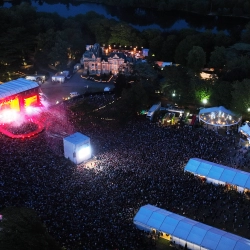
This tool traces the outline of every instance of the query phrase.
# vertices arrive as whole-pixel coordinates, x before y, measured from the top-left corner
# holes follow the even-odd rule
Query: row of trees
[[[29,60],[40,65],[52,64],[59,69],[64,68],[70,58],[78,62],[85,49],[85,45],[97,43],[108,45],[134,46],[149,48],[150,53],[148,59],[150,69],[144,65],[136,66],[136,78],[152,100],[154,89],[162,89],[167,97],[174,91],[179,92],[180,102],[198,103],[204,94],[199,94],[198,88],[207,90],[207,95],[212,105],[223,105],[234,108],[231,90],[235,89],[235,83],[239,84],[250,77],[250,24],[247,25],[245,31],[241,34],[227,34],[223,32],[214,33],[209,30],[201,33],[191,29],[185,29],[178,32],[174,31],[169,33],[158,30],[150,29],[140,32],[127,24],[108,19],[93,12],[68,18],[63,18],[55,14],[39,13],[29,5],[24,3],[10,9],[0,9],[0,22],[3,31],[0,40],[0,55],[1,81],[9,80],[9,71],[20,70],[20,66],[27,64]],[[199,73],[204,66],[215,68],[215,73],[219,76],[218,80],[206,81],[199,78]],[[170,61],[182,66],[166,68],[162,71],[153,63],[158,60]],[[226,86],[226,90],[222,94],[219,90]]]
[[[245,17],[250,17],[250,4],[249,0],[243,0],[239,1],[231,0],[223,1],[225,0],[153,0],[155,1],[149,0],[81,0],[80,2],[86,2],[99,3],[111,6],[126,8],[133,8],[154,9],[160,11],[176,11],[195,12],[195,13],[208,15],[209,14],[230,16]],[[14,0],[11,2],[15,5],[20,4],[21,0]],[[62,0],[58,2],[65,4],[69,4],[69,1]],[[80,1],[72,1],[73,4],[79,4]],[[40,3],[46,2],[51,3],[51,0],[44,1],[40,1]]]
[[[164,32],[154,29],[148,29],[141,32],[137,30],[125,23],[121,23],[112,19],[108,19],[93,12],[68,18],[63,18],[56,14],[42,13],[35,12],[35,9],[27,4],[24,3],[19,6],[13,7],[10,9],[0,9],[0,22],[3,28],[3,33],[0,39],[0,59],[1,65],[10,65],[15,66],[23,64],[27,57],[36,59],[37,61],[45,63],[50,62],[62,65],[66,63],[69,57],[78,60],[84,51],[86,44],[92,44],[97,42],[100,44],[115,44],[125,46],[134,46],[150,48],[150,56],[154,56],[153,60],[171,61],[187,67],[188,62],[187,59],[189,51],[195,46],[201,47],[204,51],[206,55],[205,65],[210,62],[211,53],[217,54],[216,47],[223,47],[228,48],[239,41],[246,43],[250,43],[250,24],[247,25],[245,31],[241,34],[234,33],[230,35],[223,32],[214,33],[211,31],[200,32],[190,29],[184,29],[180,31]],[[250,48],[238,47],[232,48],[245,53]],[[234,58],[235,55],[227,53],[227,61]],[[216,63],[213,56],[211,66]]]
[[[92,1],[86,0],[82,0],[83,3],[85,1],[88,2],[102,3],[108,5],[125,7],[142,8],[152,8],[156,9],[160,11],[169,11],[173,10],[194,12],[202,14],[207,14],[212,13],[220,15],[247,16],[250,16],[250,4],[249,0],[243,0],[239,1],[229,0],[226,1],[222,0],[156,0],[154,1],[148,0],[97,0],[99,1],[93,0]]]
[[[119,102],[119,112],[115,114],[123,121],[124,119],[129,119],[139,113],[144,109],[148,109],[150,105],[151,105],[159,100],[155,94],[156,90],[160,90],[163,92],[163,96],[170,101],[187,108],[189,105],[198,107],[204,104],[202,102],[205,98],[210,106],[224,106],[243,115],[249,116],[250,100],[250,78],[245,78],[241,81],[226,81],[221,78],[205,80],[201,79],[199,75],[189,68],[181,66],[173,66],[165,67],[162,71],[157,70],[157,65],[141,63],[135,66],[135,74],[132,85],[127,84],[131,81],[131,77],[128,78],[123,75],[118,75],[115,91],[117,91],[121,98]]]

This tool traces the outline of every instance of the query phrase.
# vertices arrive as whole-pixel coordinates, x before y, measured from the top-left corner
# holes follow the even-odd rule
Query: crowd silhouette
[[[250,234],[249,207],[250,203],[248,197],[244,194],[230,191],[223,186],[216,186],[205,182],[189,173],[184,173],[184,167],[190,158],[195,157],[237,168],[234,158],[237,154],[237,143],[234,135],[220,135],[211,130],[186,127],[178,128],[170,127],[161,127],[144,119],[134,120],[123,126],[115,126],[109,121],[105,127],[97,118],[86,115],[87,122],[81,123],[85,113],[70,111],[70,104],[63,103],[41,112],[40,119],[45,125],[45,130],[34,137],[27,139],[12,139],[0,134],[0,164],[1,168],[0,181],[0,208],[11,206],[23,206],[35,209],[53,237],[65,248],[71,250],[84,249],[88,250],[97,249],[152,249],[156,246],[147,238],[145,233],[136,229],[133,223],[133,218],[140,207],[146,204],[151,204],[212,226],[246,237]],[[75,166],[63,156],[63,137],[77,131],[90,137],[93,153],[95,158],[90,168],[85,163]],[[113,95],[88,96],[88,101],[100,107],[114,99]]]

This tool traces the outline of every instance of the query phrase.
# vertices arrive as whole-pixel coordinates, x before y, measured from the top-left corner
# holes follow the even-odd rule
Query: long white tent
[[[210,226],[187,218],[171,212],[166,210],[161,209],[155,206],[149,204],[141,207],[135,216],[133,221],[136,227],[141,230],[150,231],[156,230],[158,232],[171,236],[171,240],[176,244],[180,245],[184,247],[187,243],[187,249],[203,250],[207,249],[222,250],[250,250],[250,240],[227,232]]]
[[[206,178],[208,182],[211,182],[215,184],[228,184],[233,185],[237,187],[237,191],[242,192],[246,189],[250,191],[250,173],[222,165],[218,164],[212,162],[197,158],[191,158],[186,165],[183,171],[187,171],[192,173]]]
[[[239,127],[238,131],[244,134],[245,136],[250,137],[250,126],[248,125],[250,125],[248,121],[247,123],[246,123],[240,127]]]

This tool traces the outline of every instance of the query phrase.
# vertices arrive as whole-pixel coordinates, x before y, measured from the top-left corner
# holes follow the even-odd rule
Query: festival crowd
[[[53,237],[66,249],[73,250],[81,249],[86,250],[125,249],[153,249],[152,242],[146,237],[144,232],[136,229],[133,223],[133,218],[141,206],[150,204],[218,228],[246,237],[250,235],[250,213],[249,208],[250,202],[246,195],[228,190],[223,186],[217,186],[207,183],[191,174],[184,172],[184,168],[189,159],[195,157],[233,167],[238,167],[234,159],[237,148],[237,143],[234,136],[230,135],[221,136],[213,131],[202,128],[179,127],[161,127],[144,119],[135,120],[121,126],[115,125],[110,121],[99,123],[97,119],[80,112],[74,112],[69,109],[71,104],[66,105],[60,104],[42,112],[40,118],[45,125],[45,130],[34,137],[27,139],[12,139],[0,134],[0,164],[1,168],[0,181],[0,209],[9,206],[23,206],[35,209]],[[91,167],[87,167],[85,163],[75,166],[63,156],[63,137],[76,132],[80,132],[90,137],[94,159]],[[100,107],[115,99],[112,95],[102,96],[88,96],[88,102]],[[86,118],[85,123],[80,122]],[[95,117],[99,114],[97,110]]]

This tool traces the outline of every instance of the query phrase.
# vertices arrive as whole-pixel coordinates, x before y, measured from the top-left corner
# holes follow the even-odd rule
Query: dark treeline
[[[38,12],[26,2],[8,9],[0,8],[0,23],[3,31],[0,40],[0,58],[1,80],[6,81],[10,79],[10,73],[31,64],[46,66],[51,63],[59,70],[64,68],[69,59],[79,62],[87,44],[98,43],[102,45],[120,46],[144,48],[149,48],[148,62],[157,70],[152,71],[152,66],[149,70],[146,66],[136,67],[135,72],[139,72],[142,85],[149,91],[154,91],[155,88],[161,89],[168,98],[174,90],[178,95],[178,102],[189,103],[200,103],[203,98],[208,98],[211,105],[223,105],[227,107],[232,107],[243,113],[250,107],[250,100],[246,99],[242,105],[242,93],[247,94],[246,87],[239,89],[234,99],[232,91],[245,84],[235,84],[250,80],[250,24],[246,25],[244,32],[237,30],[232,30],[228,33],[223,32],[213,33],[212,31],[198,32],[192,29],[186,29],[178,31],[164,32],[152,28],[141,32],[126,23],[106,18],[93,12],[68,18],[63,18],[56,14]],[[214,73],[218,74],[218,79],[206,81],[198,77],[203,67],[211,67],[215,69]],[[180,67],[166,67],[162,71],[153,63],[157,61],[166,61],[180,64]]]
[[[204,14],[209,15],[207,14],[226,15],[241,16],[250,17],[250,1],[248,0],[237,1],[233,0],[183,0],[127,0],[83,0],[79,2],[86,2],[101,3],[107,5],[123,7],[127,7],[153,9],[151,8],[161,11],[170,11],[175,10],[180,11],[195,12],[200,14]]]

